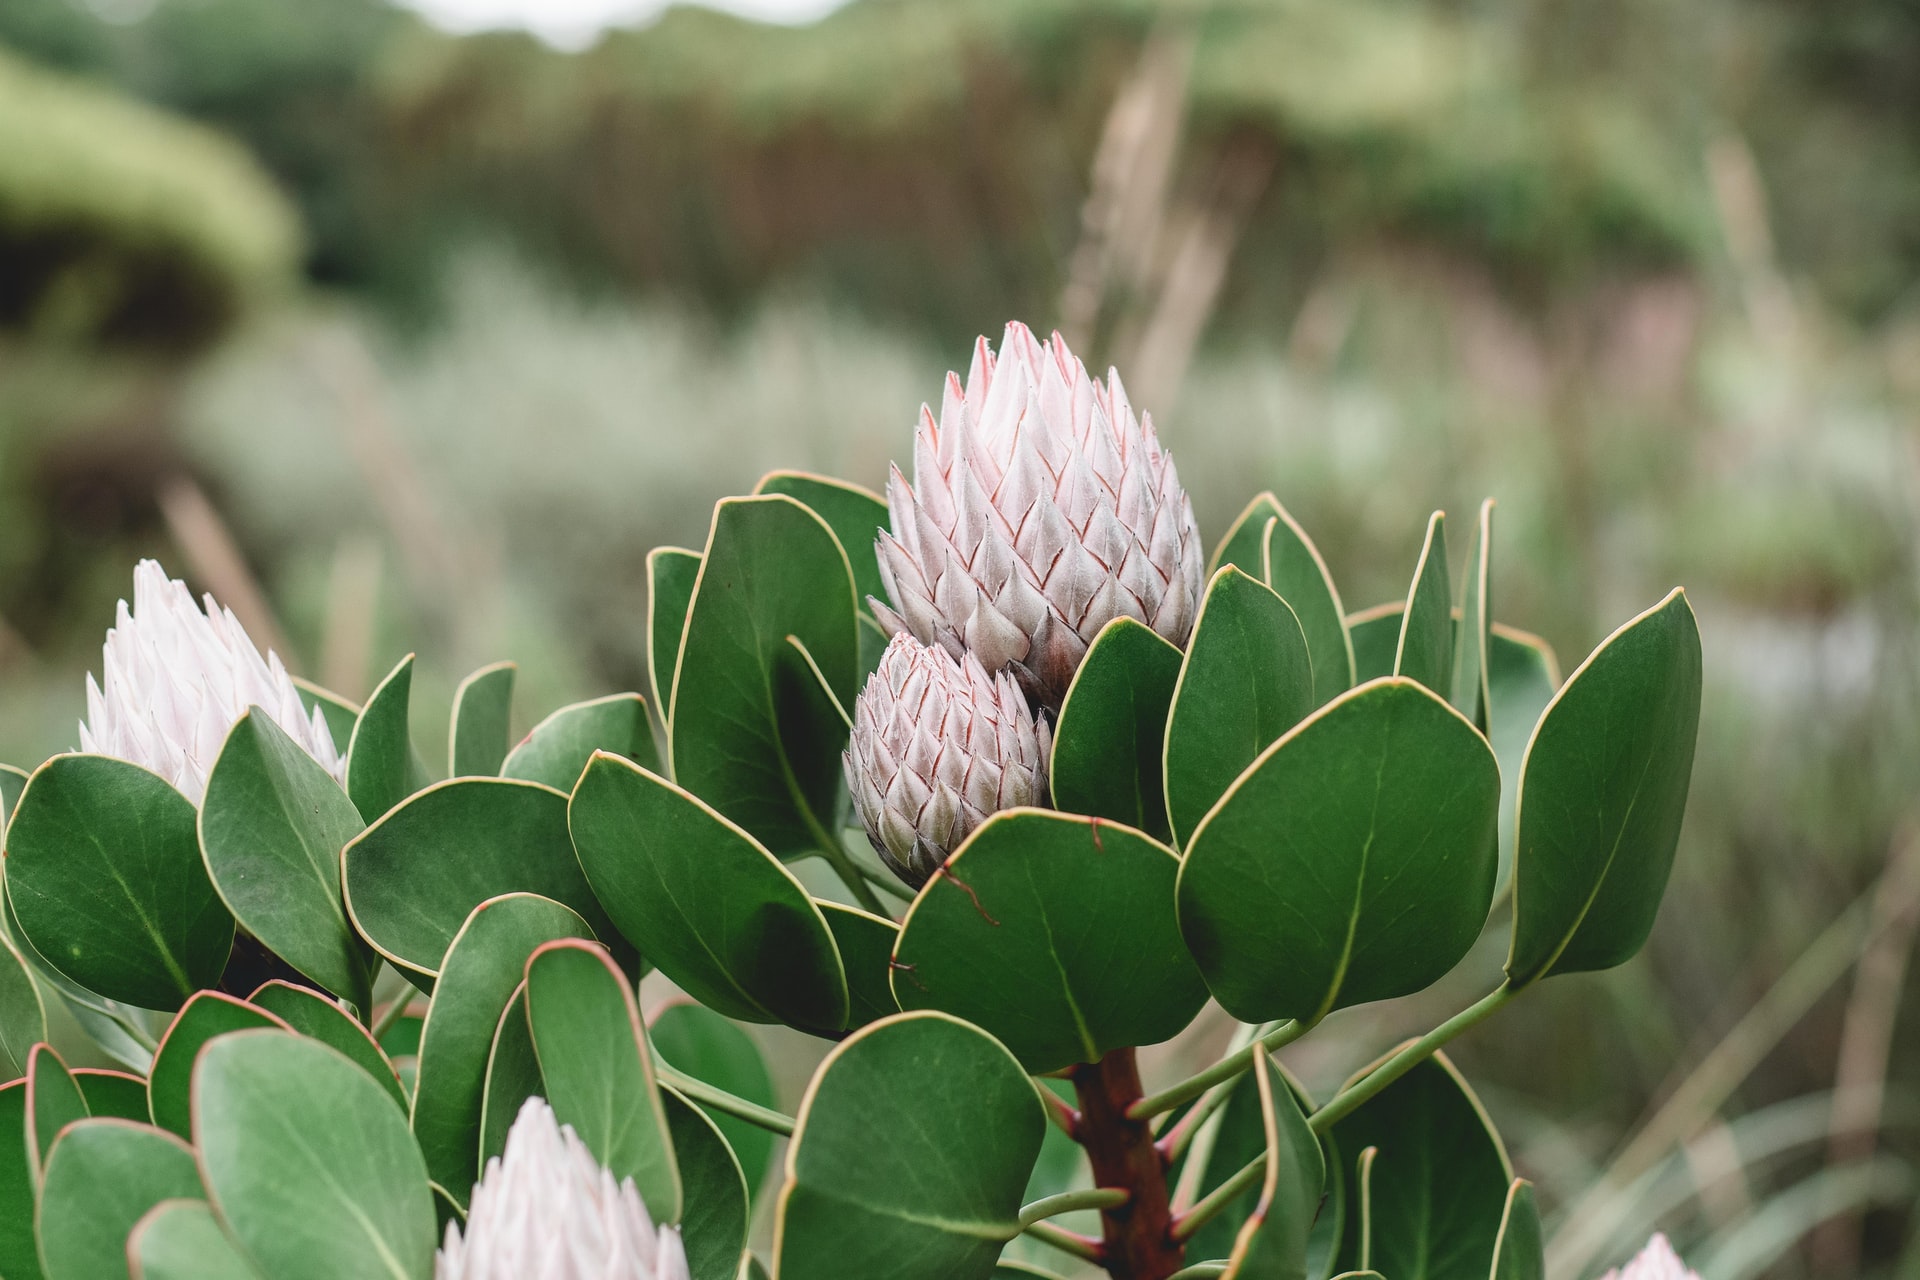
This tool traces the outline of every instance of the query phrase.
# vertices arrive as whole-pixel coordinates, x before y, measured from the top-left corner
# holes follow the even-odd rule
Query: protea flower
[[[949,373],[938,422],[924,405],[915,441],[913,484],[894,467],[888,491],[892,530],[877,539],[880,568],[894,607],[874,602],[882,623],[959,656],[970,651],[991,674],[1010,667],[1031,697],[1058,707],[1092,638],[1114,617],[1131,616],[1183,647],[1193,624],[1203,583],[1203,555],[1192,506],[1147,416],[1136,417],[1116,371],[1104,385],[1093,379],[1057,333],[1044,346],[1022,323],[1008,325],[997,361],[985,338],[978,340],[966,385]]]
[[[472,1195],[464,1239],[455,1223],[449,1222],[435,1265],[435,1280],[689,1280],[688,1266],[678,1229],[654,1225],[630,1178],[617,1181],[595,1158],[570,1126],[559,1125],[546,1100],[535,1096],[524,1103],[508,1135],[503,1155],[490,1159]]]
[[[857,700],[850,743],[843,759],[853,803],[880,858],[901,878],[916,888],[925,883],[975,828],[996,811],[1014,806],[1045,803],[1051,738],[1046,723],[1036,717],[1008,672],[991,676],[971,652],[959,656],[896,633]]]
[[[207,596],[203,613],[182,581],[169,579],[159,562],[144,559],[134,570],[134,606],[120,600],[115,623],[104,640],[102,681],[87,680],[87,718],[79,726],[80,750],[124,759],[162,775],[197,806],[204,795],[207,778],[231,727],[255,705],[339,780],[346,766],[318,709],[309,714],[280,659],[270,651],[264,659],[234,615]]]
[[[1655,1233],[1641,1253],[1621,1268],[1608,1271],[1601,1280],[1699,1280],[1697,1273],[1687,1268],[1663,1233]]]

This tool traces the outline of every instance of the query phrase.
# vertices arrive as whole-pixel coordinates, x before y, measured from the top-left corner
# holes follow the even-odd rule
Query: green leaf
[[[1262,582],[1266,582],[1266,537],[1268,526],[1279,519],[1281,509],[1277,499],[1271,492],[1264,492],[1253,498],[1237,517],[1216,549],[1208,567],[1210,579],[1221,568],[1232,565]]]
[[[648,661],[650,681],[657,711],[664,719],[668,714],[682,636],[701,562],[700,552],[672,547],[657,547],[647,554],[649,593],[647,624],[649,639]]]
[[[340,852],[364,827],[358,811],[333,778],[265,713],[254,707],[232,727],[210,774],[199,818],[199,845],[216,890],[238,923],[303,975],[364,1010],[369,1006],[376,959],[348,922],[341,895]]]
[[[1502,783],[1500,826],[1500,883],[1507,883],[1512,875],[1516,834],[1517,806],[1526,750],[1538,721],[1560,685],[1559,664],[1550,646],[1538,636],[1495,623],[1489,652],[1490,740],[1500,764]]]
[[[687,621],[669,719],[674,780],[781,856],[811,851],[831,841],[847,730],[836,708],[853,705],[859,646],[853,584],[847,556],[823,519],[785,495],[727,499],[718,504]],[[833,696],[827,698],[789,637],[800,640]]]
[[[366,822],[372,824],[416,789],[409,724],[410,689],[414,655],[408,654],[375,688],[356,722],[348,748],[345,790]]]
[[[500,771],[507,777],[537,782],[570,793],[596,749],[617,754],[657,773],[659,766],[644,699],[637,694],[625,692],[563,707],[548,716],[508,755]]]
[[[565,938],[593,936],[585,920],[564,905],[533,894],[515,893],[487,900],[473,910],[450,945],[421,1034],[411,1123],[430,1177],[463,1209],[481,1169],[482,1125],[489,1058],[501,1020],[523,978],[528,958],[543,944]]]
[[[1180,673],[1167,726],[1165,749],[1165,790],[1172,829],[1181,846],[1190,839],[1203,817],[1248,765],[1314,708],[1313,677],[1306,639],[1292,609],[1271,590],[1234,566],[1221,569],[1208,585]]]
[[[13,1280],[42,1280],[34,1231],[36,1173],[28,1155],[33,1142],[28,1126],[28,1080],[20,1078],[0,1085],[0,1275]]]
[[[1409,593],[1396,648],[1394,673],[1417,681],[1445,697],[1451,690],[1454,665],[1454,625],[1452,617],[1452,595],[1447,563],[1443,512],[1435,511],[1430,520]]]
[[[567,828],[568,796],[549,787],[518,780],[468,778],[437,784],[411,797],[346,846],[344,853],[344,889],[348,910],[357,928],[383,956],[407,973],[436,977],[450,944],[476,906],[501,894],[532,893],[561,902],[582,917],[600,939],[611,938],[612,926],[581,869]]]
[[[832,1033],[846,1026],[849,1004],[843,963],[823,915],[798,880],[753,837],[694,795],[622,759],[600,753],[586,769],[572,797],[569,816],[580,865],[621,933],[688,994],[728,1017],[755,1022],[785,1022],[805,1030]]]
[[[511,744],[511,700],[518,667],[511,661],[502,661],[480,668],[463,679],[455,690],[450,720],[449,741],[449,776],[497,776]]]
[[[101,755],[56,755],[35,772],[20,801],[7,834],[6,886],[16,922],[39,955],[72,982],[110,999],[150,1009],[173,1011],[196,990],[216,985],[234,940],[232,919],[218,897],[201,858],[194,806],[162,778],[133,764]]]
[[[1055,1274],[1032,1265],[1015,1261],[1002,1260],[996,1264],[989,1280],[1060,1280]]]
[[[50,1045],[42,1044],[34,1047],[29,1057],[25,1097],[25,1118],[26,1154],[32,1181],[37,1185],[55,1140],[65,1126],[89,1117],[90,1113],[81,1090],[61,1059]]]
[[[1377,1149],[1367,1181],[1366,1211],[1351,1217],[1339,1261],[1343,1267],[1369,1266],[1394,1280],[1482,1280],[1487,1276],[1512,1176],[1507,1156],[1478,1100],[1443,1053],[1437,1053],[1379,1093],[1333,1128],[1343,1150]],[[1371,1246],[1363,1263],[1360,1238],[1364,1220]]]
[[[1284,508],[1278,508],[1278,518],[1268,525],[1265,540],[1264,580],[1295,612],[1312,658],[1314,706],[1322,706],[1353,686],[1355,661],[1341,600],[1317,548]]]
[[[1481,506],[1475,531],[1469,544],[1461,610],[1461,629],[1454,647],[1451,686],[1451,703],[1484,733],[1488,727],[1490,648],[1493,615],[1490,572],[1493,500],[1488,498]]]
[[[1319,1140],[1312,1134],[1295,1093],[1265,1053],[1258,1055],[1252,1074],[1257,1087],[1267,1158],[1260,1197],[1237,1235],[1223,1280],[1241,1277],[1256,1280],[1306,1280],[1309,1234],[1320,1205],[1326,1172]]]
[[[1490,1280],[1545,1280],[1547,1275],[1542,1227],[1531,1183],[1524,1179],[1515,1179],[1509,1189],[1496,1243]]]
[[[775,1234],[775,1272],[784,1280],[843,1280],[851,1276],[985,1277],[992,1271],[1002,1245],[1019,1233],[1020,1196],[1039,1150],[1045,1122],[1033,1086],[1012,1056],[991,1037],[946,1014],[903,1013],[865,1027],[835,1048],[815,1075],[790,1145]]]
[[[48,1038],[45,1007],[26,961],[0,932],[0,1081],[25,1075],[28,1056],[33,1045]]]
[[[193,1153],[181,1139],[153,1127],[119,1119],[87,1119],[67,1130],[51,1152],[42,1186],[37,1226],[46,1280],[124,1280],[128,1276],[127,1241],[133,1229],[154,1205],[169,1199],[199,1199],[204,1195]]]
[[[504,1154],[506,1140],[522,1106],[530,1097],[544,1096],[544,1084],[527,1016],[524,978],[515,990],[500,1018],[487,1056],[481,1108],[480,1135],[477,1169],[484,1169],[487,1161]]]
[[[1030,809],[996,813],[967,840],[913,903],[901,927],[892,988],[903,1009],[938,1009],[969,1021],[998,1038],[1031,1073],[1043,1074],[1077,1063],[1093,1063],[1115,1048],[1159,1043],[1181,1032],[1206,1002],[1207,989],[1185,948],[1173,909],[1178,856],[1137,831],[1104,821]]]
[[[4,832],[5,826],[29,779],[28,772],[16,766],[0,763],[0,833]]]
[[[410,1105],[392,1066],[367,1029],[335,1001],[313,990],[275,979],[264,984],[249,996],[248,1002],[278,1017],[296,1032],[329,1045],[360,1066],[388,1092],[405,1113]]]
[[[739,1163],[715,1122],[692,1103],[670,1089],[662,1089],[661,1095],[676,1162],[685,1186],[686,1212],[681,1228],[692,1280],[736,1280],[749,1228],[749,1192]]]
[[[1569,678],[1541,718],[1526,756],[1518,805],[1513,939],[1506,969],[1516,988],[1551,974],[1610,968],[1634,956],[1650,932],[1667,882],[1684,815],[1699,720],[1702,662],[1698,627],[1684,593],[1679,589],[1613,634]]]
[[[848,987],[850,1011],[846,1030],[853,1030],[900,1011],[891,988],[891,963],[899,932],[897,924],[858,908],[818,898],[815,903],[829,927],[843,962]]]
[[[878,566],[876,544],[879,531],[890,526],[890,514],[886,502],[878,495],[858,485],[826,477],[791,471],[774,471],[763,478],[755,490],[756,494],[784,494],[806,505],[828,525],[850,561],[857,601],[862,605],[870,598],[889,600]]]
[[[1138,621],[1124,616],[1107,624],[1095,638],[1073,679],[1053,732],[1050,779],[1056,809],[1113,819],[1167,842],[1171,838],[1164,788],[1164,750],[1168,717],[1182,665],[1182,651]]]
[[[648,1032],[659,1060],[684,1074],[763,1107],[774,1108],[776,1101],[773,1083],[757,1043],[746,1031],[706,1007],[687,1002],[670,1004],[657,1015]],[[710,1116],[739,1161],[750,1194],[757,1194],[771,1165],[775,1138],[768,1131],[717,1111]]]
[[[1346,621],[1355,654],[1357,684],[1394,674],[1405,607],[1405,601],[1390,601],[1349,615]]]
[[[128,1239],[126,1252],[133,1280],[259,1280],[259,1276],[222,1229],[210,1207],[201,1200],[176,1199],[159,1202],[136,1224]]]
[[[1235,1081],[1220,1111],[1209,1150],[1205,1138],[1196,1136],[1182,1160],[1203,1159],[1205,1164],[1195,1188],[1195,1199],[1208,1194],[1270,1148],[1256,1072],[1247,1071]],[[1232,1251],[1242,1228],[1256,1205],[1253,1197],[1243,1196],[1225,1207],[1189,1238],[1185,1255],[1190,1259],[1226,1258]],[[1176,1182],[1185,1172],[1169,1169],[1169,1182]]]
[[[317,708],[321,713],[336,748],[344,753],[350,743],[352,734],[360,715],[361,708],[346,698],[301,677],[295,676],[291,678],[298,691],[303,708],[310,713]]]
[[[633,990],[603,948],[593,943],[572,939],[543,944],[526,963],[527,1014],[549,1102],[559,1123],[571,1125],[594,1156],[619,1180],[630,1177],[656,1223],[682,1220],[682,1183]]]
[[[346,1057],[314,1040],[275,1031],[245,1031],[221,1037],[206,1047],[194,1072],[195,1142],[211,1201],[241,1247],[272,1280],[334,1280],[345,1276],[407,1280],[430,1280],[436,1243],[434,1206],[420,1152],[384,1090]]]
[[[1387,677],[1356,689],[1320,710],[1269,749],[1214,807],[1190,842],[1178,885],[1179,925],[1215,997],[1233,1016],[1252,1023],[1287,1017],[1312,1022],[1336,1008],[1413,993],[1441,977],[1466,953],[1485,922],[1493,894],[1497,855],[1498,768],[1489,745],[1456,711],[1415,681]]]
[[[197,992],[181,1009],[159,1043],[148,1082],[149,1112],[154,1125],[187,1139],[192,1134],[191,1081],[195,1058],[203,1047],[219,1035],[238,1030],[258,1028],[292,1029],[278,1017],[218,991]]]
[[[88,1111],[92,1116],[118,1118],[143,1123],[150,1122],[147,1082],[142,1078],[125,1072],[92,1068],[79,1068],[69,1073],[79,1088]]]

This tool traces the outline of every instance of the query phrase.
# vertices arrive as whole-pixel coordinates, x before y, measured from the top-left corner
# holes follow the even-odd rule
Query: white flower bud
[[[1663,1233],[1655,1233],[1641,1253],[1621,1268],[1608,1271],[1601,1280],[1699,1280],[1699,1276],[1683,1263]]]

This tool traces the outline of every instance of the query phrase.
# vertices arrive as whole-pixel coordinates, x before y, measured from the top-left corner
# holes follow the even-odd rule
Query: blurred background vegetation
[[[1066,329],[1089,361],[1116,361],[1174,452],[1211,538],[1259,487],[1272,487],[1321,543],[1352,609],[1403,594],[1428,511],[1498,498],[1498,614],[1548,637],[1569,669],[1613,626],[1683,582],[1702,616],[1709,683],[1693,802],[1672,892],[1648,953],[1616,974],[1558,981],[1459,1050],[1548,1205],[1560,1274],[1592,1276],[1658,1224],[1714,1279],[1920,1275],[1920,1214],[1914,1213],[1920,999],[1905,980],[1920,900],[1920,828],[1913,824],[1920,686],[1920,4],[1887,0],[856,0],[810,27],[782,28],[690,8],[566,53],[519,34],[446,35],[380,0],[8,0],[0,6],[0,758],[26,765],[72,745],[86,671],[136,556],[151,554],[225,599],[298,670],[354,697],[417,646],[416,722],[434,723],[461,672],[502,656],[520,660],[523,723],[574,696],[645,686],[645,551],[703,542],[710,503],[778,465],[831,471],[877,487],[943,372],[1012,316]],[[1321,1085],[1442,1012],[1499,965],[1495,947],[1453,988],[1344,1016],[1347,1034],[1303,1043],[1292,1065]],[[816,1049],[777,1035],[792,1103]]]

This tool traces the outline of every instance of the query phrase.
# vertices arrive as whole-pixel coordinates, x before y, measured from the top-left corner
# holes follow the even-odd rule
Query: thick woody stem
[[[1102,1211],[1103,1263],[1113,1280],[1165,1280],[1183,1267],[1184,1246],[1174,1240],[1166,1160],[1155,1143],[1150,1121],[1130,1119],[1127,1111],[1143,1096],[1134,1049],[1115,1050],[1096,1064],[1075,1066],[1070,1074],[1080,1102],[1076,1137],[1088,1154],[1095,1187],[1120,1189],[1129,1193],[1126,1203]]]

